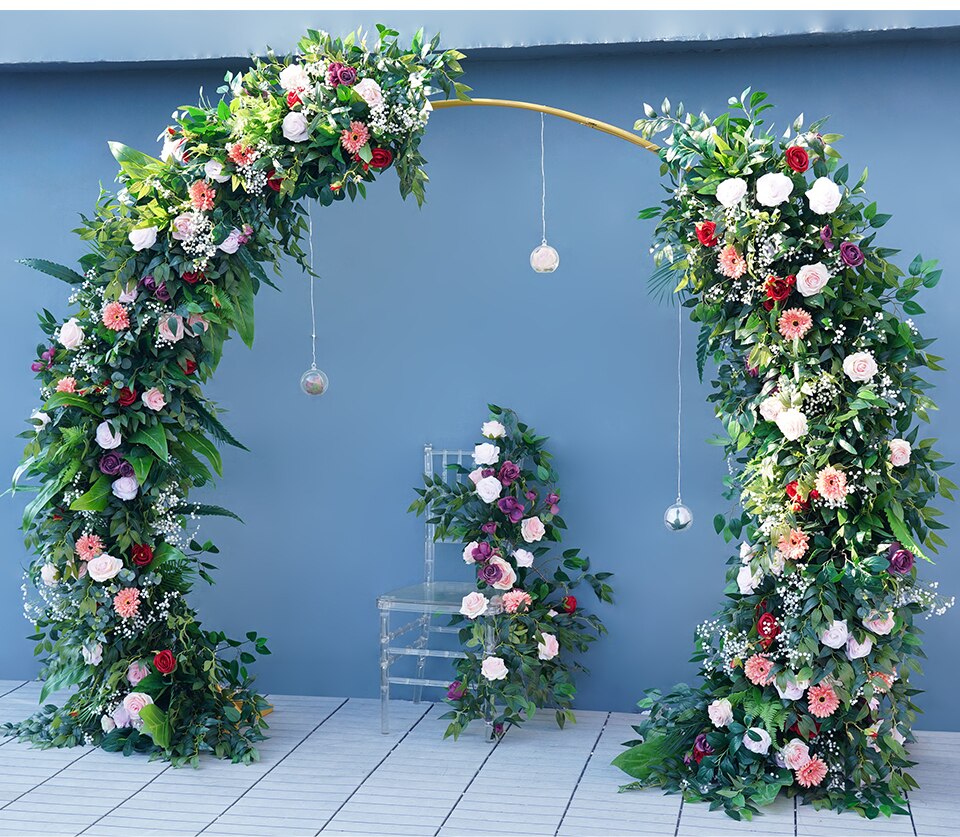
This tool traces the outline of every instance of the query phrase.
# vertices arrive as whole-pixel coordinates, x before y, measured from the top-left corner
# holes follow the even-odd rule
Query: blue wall
[[[225,421],[253,452],[225,451],[226,479],[211,497],[249,521],[208,523],[203,531],[222,546],[220,584],[195,596],[208,623],[237,633],[253,626],[270,637],[274,654],[258,666],[264,690],[374,696],[377,682],[376,593],[419,578],[423,523],[406,514],[425,441],[452,446],[472,442],[489,400],[512,406],[552,440],[561,476],[570,543],[590,552],[597,568],[615,571],[618,606],[602,609],[611,633],[590,655],[591,677],[582,679],[580,707],[628,710],[643,688],[689,677],[692,628],[720,602],[727,549],[711,530],[726,467],[704,439],[718,430],[691,362],[685,368],[686,499],[698,517],[694,529],[680,536],[665,532],[660,517],[674,495],[675,314],[646,295],[651,223],[634,221],[637,210],[661,199],[655,158],[640,149],[562,121],[547,122],[548,224],[563,265],[552,277],[532,274],[526,258],[539,239],[538,119],[534,114],[474,108],[435,114],[424,147],[432,180],[425,208],[402,202],[390,176],[365,203],[315,211],[321,365],[331,377],[331,391],[320,401],[301,396],[297,380],[309,361],[308,286],[296,268],[285,271],[282,295],[266,289],[259,300],[256,348],[231,345],[210,391],[230,412]],[[468,61],[468,81],[479,95],[543,101],[630,127],[644,102],[669,98],[716,113],[748,84],[770,91],[781,126],[802,110],[812,117],[830,113],[853,171],[870,164],[872,196],[896,216],[883,231],[883,243],[944,260],[945,280],[925,297],[924,330],[938,337],[950,371],[938,377],[940,448],[955,461],[960,443],[950,431],[960,414],[958,305],[953,291],[960,264],[954,241],[958,112],[953,106],[960,59],[956,42],[762,48],[698,53],[574,54],[547,60]],[[215,90],[223,68],[196,64],[185,68],[0,74],[3,274],[0,463],[12,472],[18,458],[21,421],[37,403],[29,366],[37,338],[33,310],[66,311],[64,285],[11,263],[15,257],[39,256],[69,263],[82,249],[68,232],[116,170],[104,142],[112,138],[149,151],[174,106],[195,100],[197,87]],[[0,501],[0,676],[28,677],[35,671],[20,611],[20,567],[25,557],[16,527],[23,500]],[[960,730],[951,695],[957,683],[956,615],[927,623],[926,727]],[[960,566],[951,550],[932,572],[948,593],[960,589]],[[448,556],[439,575],[463,573],[455,554]],[[946,520],[956,526],[960,509],[950,508]]]

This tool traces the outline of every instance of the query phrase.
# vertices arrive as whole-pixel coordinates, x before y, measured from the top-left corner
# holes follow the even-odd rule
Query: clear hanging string
[[[541,181],[542,188],[541,193],[542,245],[547,245],[545,212],[546,200],[545,160],[545,143],[544,139],[545,133],[545,122],[544,115],[541,111],[540,118],[540,159]]]
[[[678,299],[677,337],[678,342],[677,363],[677,391],[678,395],[677,410],[677,504],[681,503],[681,487],[682,465],[681,447],[682,433],[682,318],[683,308]]]
[[[546,228],[546,189],[545,166],[545,121],[544,114],[540,113],[540,163],[541,185],[541,244],[534,248],[530,257],[530,265],[536,273],[551,273],[556,270],[559,265],[559,253],[547,243]]]
[[[311,328],[311,343],[312,357],[311,370],[317,370],[316,357],[316,323],[314,285],[315,284],[314,263],[314,248],[312,226],[312,204],[308,204],[308,224],[309,246],[309,267]]]

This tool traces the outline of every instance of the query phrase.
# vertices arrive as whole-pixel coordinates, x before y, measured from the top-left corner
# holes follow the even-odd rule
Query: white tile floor
[[[200,770],[178,769],[137,756],[128,758],[90,748],[38,751],[10,739],[0,740],[0,835],[89,835],[95,837],[170,835],[396,835],[593,835],[943,835],[960,833],[960,803],[955,786],[960,767],[960,733],[920,733],[911,754],[919,763],[912,771],[922,788],[910,796],[910,816],[870,822],[855,815],[821,812],[782,799],[752,823],[739,823],[705,808],[655,791],[616,793],[625,776],[609,764],[632,734],[630,714],[579,711],[577,724],[558,731],[548,713],[508,735],[496,746],[484,741],[479,726],[456,741],[443,741],[442,705],[394,703],[391,735],[379,734],[379,705],[373,700],[276,695],[270,698],[276,708],[260,763],[246,767],[207,759]],[[39,684],[0,680],[0,722],[25,717],[36,708]]]

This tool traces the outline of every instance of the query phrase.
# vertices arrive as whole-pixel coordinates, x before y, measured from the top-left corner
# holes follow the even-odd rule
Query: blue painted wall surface
[[[297,387],[309,359],[308,285],[296,268],[284,270],[281,295],[266,288],[258,302],[256,348],[232,344],[209,391],[229,412],[226,421],[253,452],[225,451],[226,480],[208,497],[237,511],[248,523],[211,522],[202,531],[222,547],[220,583],[193,596],[208,623],[239,633],[253,626],[270,637],[274,654],[259,665],[262,688],[270,691],[374,696],[377,684],[376,593],[418,579],[422,558],[422,522],[404,513],[419,475],[422,442],[454,446],[472,442],[490,400],[511,406],[553,440],[571,544],[585,548],[600,568],[615,571],[618,606],[602,608],[610,633],[590,654],[591,677],[581,679],[580,707],[628,710],[643,689],[689,678],[692,629],[719,604],[728,549],[712,531],[725,465],[705,440],[718,429],[691,361],[685,364],[685,497],[698,518],[689,534],[666,533],[660,515],[674,497],[675,315],[646,295],[651,224],[634,220],[637,211],[662,199],[655,158],[643,150],[562,121],[547,122],[548,231],[563,260],[554,276],[533,275],[526,258],[539,239],[538,117],[521,112],[473,109],[435,113],[424,145],[431,181],[425,208],[401,201],[390,173],[365,203],[315,211],[320,363],[332,380],[327,397],[309,401]],[[678,54],[596,55],[532,61],[468,62],[468,81],[480,95],[546,102],[630,127],[646,101],[674,100],[715,113],[747,85],[769,90],[781,126],[802,110],[811,118],[830,113],[852,171],[870,164],[870,195],[895,216],[883,231],[882,243],[944,260],[944,281],[921,300],[931,313],[919,319],[952,370],[938,376],[936,434],[948,459],[958,460],[960,334],[955,286],[960,266],[954,239],[957,188],[955,139],[960,133],[960,114],[952,106],[960,61],[956,42],[827,48],[801,47]],[[217,87],[223,69],[196,66],[185,69],[0,74],[0,159],[4,306],[0,306],[0,465],[12,472],[19,456],[21,421],[37,403],[29,365],[38,336],[32,313],[43,306],[64,315],[66,286],[13,264],[14,257],[40,256],[69,264],[82,250],[68,231],[116,171],[104,141],[112,138],[149,151],[173,108]],[[29,677],[35,670],[20,611],[20,569],[25,558],[17,527],[23,499],[0,500],[0,676]],[[927,623],[924,727],[959,730],[952,694],[957,685],[956,614]],[[952,549],[929,574],[948,592],[960,590],[960,562]],[[441,561],[440,577],[464,574],[455,553]],[[960,508],[947,508],[946,522],[960,524]]]

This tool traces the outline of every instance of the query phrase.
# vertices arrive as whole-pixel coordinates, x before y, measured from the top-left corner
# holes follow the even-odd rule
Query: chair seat
[[[446,614],[458,614],[464,597],[477,590],[475,582],[435,581],[431,583],[421,583],[397,589],[379,596],[376,603],[380,609],[414,612]],[[502,607],[492,602],[485,614],[494,615],[502,612]]]

